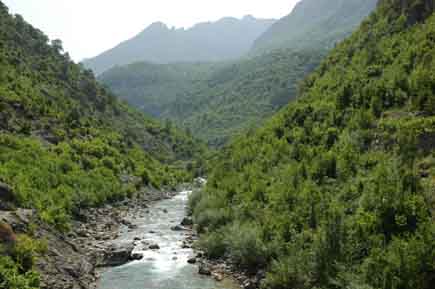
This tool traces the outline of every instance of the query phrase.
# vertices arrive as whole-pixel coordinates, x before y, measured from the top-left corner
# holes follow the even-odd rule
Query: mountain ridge
[[[188,29],[182,28],[171,28],[162,22],[155,22],[134,37],[125,41],[95,57],[83,61],[85,66],[92,69],[99,74],[108,69],[117,65],[124,65],[139,61],[145,61],[162,64],[174,62],[220,61],[232,59],[240,57],[248,52],[254,40],[270,26],[276,20],[270,19],[257,19],[250,15],[247,15],[240,19],[231,17],[225,17],[213,22],[205,22],[199,23]]]
[[[343,39],[351,33],[354,28],[357,28],[361,21],[373,11],[378,0],[335,0],[331,1],[325,0],[303,0],[298,2],[290,14],[277,21],[264,33],[255,41],[251,53],[258,54],[278,48],[304,49],[316,46],[323,45],[326,47],[333,48],[334,44]]]

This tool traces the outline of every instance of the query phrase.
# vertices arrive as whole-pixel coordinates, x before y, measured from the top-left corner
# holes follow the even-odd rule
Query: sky
[[[168,26],[178,28],[182,27],[188,28],[199,22],[214,21],[227,16],[240,18],[249,14],[259,18],[280,18],[290,13],[298,0],[182,0],[49,0],[2,0],[9,8],[11,13],[20,14],[30,23],[41,30],[52,39],[62,39],[64,48],[74,60],[78,61],[95,56],[136,35],[152,23],[158,21],[165,22]]]

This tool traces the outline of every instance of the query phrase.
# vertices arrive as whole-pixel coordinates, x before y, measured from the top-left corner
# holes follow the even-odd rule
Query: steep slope
[[[143,110],[161,119],[169,119],[190,130],[196,136],[206,141],[212,146],[219,146],[225,143],[227,139],[252,126],[257,126],[266,118],[294,98],[296,91],[296,84],[319,63],[324,52],[320,51],[309,51],[297,53],[283,50],[256,57],[235,62],[221,63],[181,64],[156,65],[145,63],[137,63],[130,65],[111,69],[100,76],[101,81],[107,85],[116,93],[132,104],[138,106]]]
[[[160,118],[164,118],[163,114],[170,108],[177,99],[182,99],[186,98],[203,84],[207,82],[213,72],[226,65],[225,63],[185,63],[165,64],[165,65],[142,62],[138,62],[129,65],[116,67],[109,70],[100,75],[98,78],[114,92],[132,105],[137,107],[148,114]]]
[[[300,50],[301,49],[325,47],[323,48],[332,48],[335,44],[349,35],[376,6],[377,0],[301,0],[295,7],[291,14],[281,19],[274,24],[263,34],[256,40],[253,46],[253,52],[258,53],[284,47]]]
[[[138,35],[130,40],[126,41],[94,58],[84,61],[85,66],[91,69],[98,74],[117,65],[123,65],[141,61],[146,61],[156,63],[189,62],[206,61],[219,61],[238,58],[248,52],[256,38],[269,28],[275,20],[257,19],[251,16],[246,16],[242,19],[230,18],[224,18],[215,22],[200,23],[189,29],[174,29],[169,28],[164,24],[159,22],[151,25]]]
[[[12,210],[17,207],[35,210],[40,219],[62,231],[68,230],[70,221],[79,209],[96,206],[138,194],[147,187],[169,187],[190,178],[184,166],[200,152],[200,148],[192,139],[170,127],[163,127],[120,102],[97,82],[92,73],[75,64],[64,54],[59,41],[53,41],[50,46],[45,35],[25,22],[22,17],[9,15],[7,7],[0,2],[0,210]],[[11,249],[4,245],[5,224],[0,223],[0,288],[34,288],[37,284],[37,276],[31,270],[37,248],[28,237],[22,237],[9,257],[6,253]]]
[[[202,234],[200,244],[210,258],[229,258],[232,264],[261,278],[263,270],[268,271],[261,288],[374,288],[431,289],[435,281],[435,76],[435,6],[433,0],[416,1],[382,0],[377,9],[352,36],[336,47],[316,71],[303,83],[298,100],[285,108],[259,130],[240,137],[210,164],[211,171],[206,190],[193,196],[191,200],[195,221]]]

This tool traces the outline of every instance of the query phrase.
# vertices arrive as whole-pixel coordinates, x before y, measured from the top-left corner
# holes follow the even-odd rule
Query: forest
[[[324,51],[316,51],[296,52],[285,50],[277,50],[261,56],[233,62],[209,63],[185,63],[162,65],[158,65],[147,63],[134,63],[130,65],[114,68],[102,74],[99,79],[117,94],[122,95],[125,100],[161,120],[169,120],[178,126],[192,132],[194,136],[214,147],[219,147],[223,145],[232,137],[242,133],[247,129],[258,126],[268,117],[291,100],[296,96],[297,84],[303,77],[314,69],[320,61]]]
[[[172,127],[162,125],[131,108],[98,83],[92,72],[74,63],[63,50],[60,40],[49,41],[47,36],[27,23],[18,15],[10,15],[6,6],[0,2],[0,182],[7,185],[13,195],[8,197],[10,207],[30,208],[36,210],[41,220],[63,232],[67,232],[71,221],[78,209],[97,206],[133,196],[147,186],[172,188],[178,183],[191,180],[194,174],[195,160],[206,149],[201,143]],[[37,273],[32,270],[34,257],[41,247],[38,240],[32,240],[31,236],[19,236],[18,244],[11,254],[0,254],[0,287],[21,289],[36,288],[38,282]],[[0,244],[0,252],[10,250]],[[5,206],[3,194],[1,206]]]
[[[301,85],[299,97],[274,116],[261,128],[236,139],[211,162],[208,183],[205,191],[196,193],[190,200],[190,206],[201,237],[199,245],[210,258],[229,260],[242,270],[253,273],[266,271],[266,277],[260,287],[270,289],[305,288],[414,288],[431,289],[435,281],[435,198],[435,73],[435,18],[433,1],[392,1],[384,0],[375,11],[351,36],[336,47],[321,64]]]
[[[191,183],[195,177],[207,177],[206,186],[191,193],[187,209],[198,237],[193,249],[214,262],[226,264],[248,276],[260,276],[259,289],[434,289],[435,278],[435,0],[385,0],[365,2],[336,0],[335,5],[353,14],[334,23],[337,18],[325,1],[317,8],[312,0],[302,0],[293,13],[277,22],[256,42],[259,47],[241,59],[216,62],[177,62],[162,64],[144,61],[112,68],[97,77],[82,64],[76,64],[64,50],[61,40],[52,40],[0,3],[0,212],[28,209],[36,214],[38,222],[29,224],[25,234],[14,234],[11,227],[0,220],[0,289],[41,289],[41,275],[35,262],[48,251],[46,240],[36,237],[38,224],[46,225],[62,238],[67,236],[81,209],[98,208],[136,197],[151,189],[164,192],[175,191],[180,184]],[[321,7],[325,15],[304,33],[307,39],[295,37],[304,48],[290,47],[282,33],[290,35],[298,13]],[[330,35],[321,30],[333,28]]]

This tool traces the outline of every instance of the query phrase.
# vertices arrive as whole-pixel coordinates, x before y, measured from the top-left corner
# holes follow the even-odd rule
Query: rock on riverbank
[[[45,241],[48,249],[44,255],[38,257],[36,266],[41,275],[41,289],[94,289],[99,276],[97,271],[98,267],[116,266],[124,264],[139,257],[132,254],[134,248],[133,239],[131,244],[115,245],[112,241],[119,236],[121,228],[133,229],[134,225],[130,221],[136,213],[143,212],[148,206],[152,202],[172,197],[176,194],[149,190],[140,194],[138,198],[127,200],[120,203],[99,208],[83,210],[77,212],[76,220],[72,222],[72,230],[67,234],[61,233],[39,221],[34,211],[30,210],[18,209],[12,211],[0,210],[0,221],[10,225],[15,233],[28,233],[31,227],[38,227],[34,232],[34,237]]]

